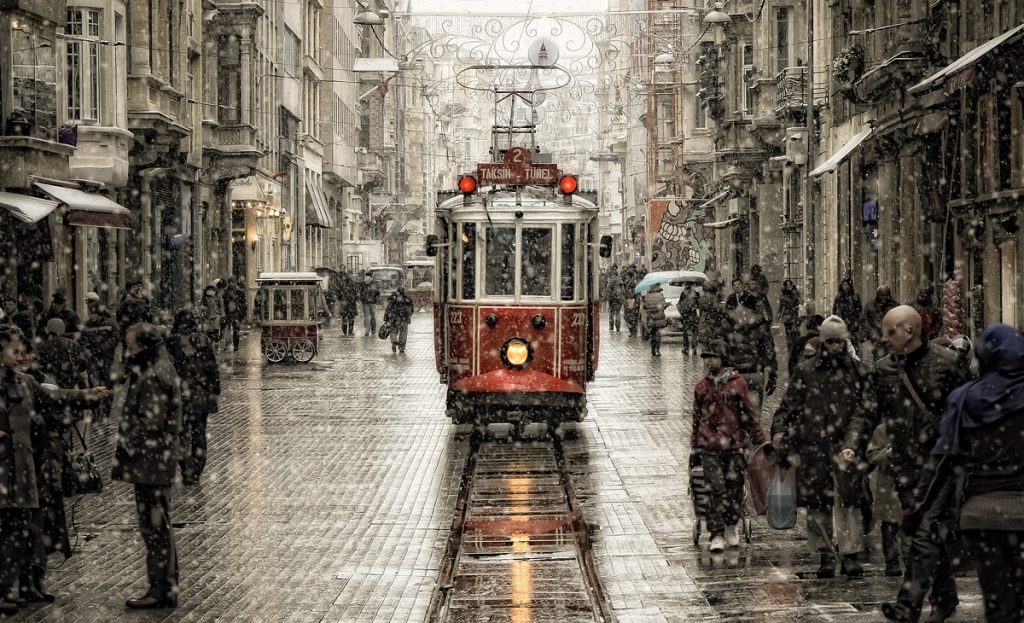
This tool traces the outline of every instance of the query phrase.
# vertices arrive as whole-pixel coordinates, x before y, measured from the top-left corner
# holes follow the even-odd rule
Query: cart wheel
[[[752,521],[749,519],[743,519],[743,528],[745,540],[748,544],[752,542]]]
[[[287,345],[281,340],[277,339],[273,339],[266,342],[264,346],[264,354],[268,361],[272,363],[278,363],[284,360],[287,354]]]
[[[700,519],[698,518],[694,520],[692,531],[692,541],[695,546],[699,544],[701,531],[700,524]]]
[[[315,346],[309,339],[301,339],[292,344],[291,354],[294,359],[301,363],[309,362],[314,356],[316,351]]]

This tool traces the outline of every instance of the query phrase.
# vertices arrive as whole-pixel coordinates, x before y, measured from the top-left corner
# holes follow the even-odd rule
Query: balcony
[[[31,186],[30,176],[38,176],[56,179],[68,179],[68,160],[75,150],[72,146],[28,136],[0,136],[0,161],[6,164],[0,167],[0,187],[19,188],[27,188]]]
[[[776,101],[774,110],[777,121],[797,121],[804,118],[806,107],[807,83],[807,68],[803,66],[785,68],[776,75]]]
[[[257,166],[258,160],[268,153],[260,145],[256,129],[252,125],[232,123],[231,124],[213,125],[206,128],[205,136],[210,137],[204,147],[204,158],[208,159],[205,165],[212,178],[242,174]]]

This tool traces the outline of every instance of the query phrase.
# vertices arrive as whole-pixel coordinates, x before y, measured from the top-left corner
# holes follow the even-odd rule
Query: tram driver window
[[[521,295],[526,296],[551,296],[553,235],[551,228],[531,228],[523,227],[522,232],[522,274]]]
[[[561,271],[561,300],[568,301],[575,300],[575,292],[576,258],[575,254],[576,238],[576,225],[572,224],[562,224]]]
[[[462,299],[475,299],[476,237],[476,226],[472,223],[467,223],[462,225],[461,244]]]
[[[485,296],[515,296],[515,274],[516,236],[514,227],[492,227],[487,229],[486,242],[485,269]]]

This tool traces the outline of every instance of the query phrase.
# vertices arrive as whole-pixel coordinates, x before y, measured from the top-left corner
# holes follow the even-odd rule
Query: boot
[[[33,564],[30,576],[23,576],[21,583],[21,595],[26,601],[36,603],[52,603],[57,599],[54,595],[46,591],[43,582],[47,568]]]
[[[948,619],[952,617],[956,609],[955,605],[947,607],[940,607],[933,605],[928,616],[922,621],[925,623],[943,623]]]
[[[847,554],[842,556],[841,567],[841,573],[849,578],[861,578],[864,574],[863,568],[857,560],[857,554]]]
[[[816,575],[818,579],[830,579],[835,577],[835,570],[836,558],[831,554],[820,554],[819,567]]]
[[[883,521],[881,524],[882,546],[885,559],[885,575],[891,577],[902,576],[900,550],[900,525],[894,522]]]
[[[13,615],[17,613],[20,607],[15,603],[12,602],[5,599],[0,599],[0,615],[6,616],[7,615]]]

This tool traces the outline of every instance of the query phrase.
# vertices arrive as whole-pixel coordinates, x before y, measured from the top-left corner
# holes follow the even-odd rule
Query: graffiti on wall
[[[650,241],[650,271],[683,270],[706,272],[714,268],[713,250],[715,230],[701,226],[708,219],[705,211],[698,207],[700,203],[683,200],[653,200],[648,203],[648,237]]]

